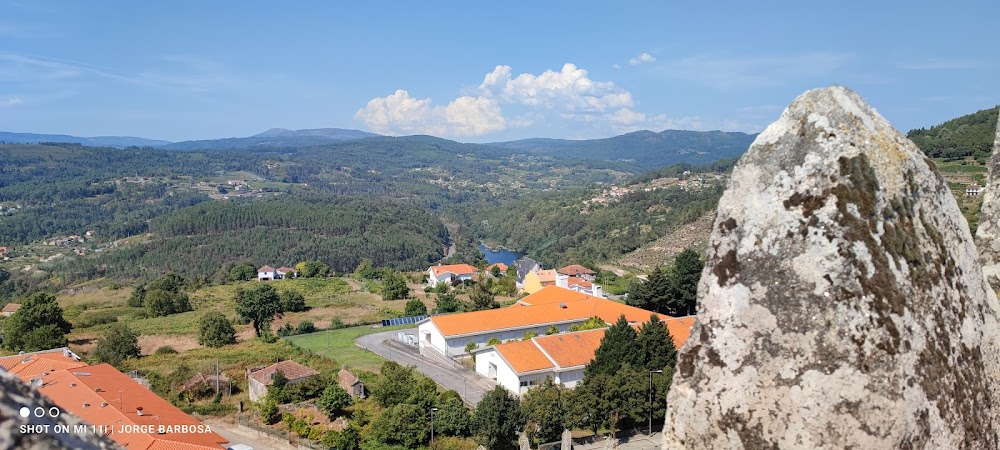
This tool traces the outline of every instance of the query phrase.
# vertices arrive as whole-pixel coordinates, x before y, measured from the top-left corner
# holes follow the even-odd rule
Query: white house
[[[257,270],[257,279],[260,281],[269,280],[273,280],[277,278],[277,274],[275,269],[269,265],[265,265]]]
[[[978,196],[982,191],[982,187],[976,184],[972,184],[968,185],[965,192],[966,196]]]
[[[505,343],[475,351],[475,368],[476,372],[495,381],[506,389],[516,394],[523,394],[531,387],[541,383],[549,376],[556,383],[572,388],[583,378],[585,366],[592,361],[606,329],[598,329],[583,331],[539,336],[526,340]],[[682,346],[690,333],[690,329],[694,322],[694,316],[680,318],[670,318],[665,321],[677,348]]]
[[[582,278],[572,276],[568,276],[560,273],[556,275],[555,286],[561,287],[595,297],[606,298],[602,286]]]
[[[522,299],[512,306],[505,308],[454,314],[433,316],[418,323],[418,343],[421,351],[433,351],[452,357],[467,354],[466,347],[471,341],[481,348],[493,338],[503,341],[522,338],[529,331],[541,336],[552,326],[561,333],[573,325],[582,323],[594,316],[599,317],[607,323],[613,323],[623,314],[630,323],[640,323],[648,321],[652,312],[568,289],[552,285]],[[670,316],[660,315],[661,319],[666,320]]]
[[[276,278],[280,279],[291,278],[297,278],[299,273],[296,269],[285,266],[277,269],[275,271]]]
[[[428,270],[428,285],[432,287],[440,283],[446,283],[453,284],[468,280],[472,280],[474,275],[479,270],[475,267],[467,264],[455,264],[453,265],[443,265],[431,266]]]

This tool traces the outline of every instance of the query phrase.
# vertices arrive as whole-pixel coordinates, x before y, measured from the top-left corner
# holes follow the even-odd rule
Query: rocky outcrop
[[[988,177],[983,196],[983,202],[981,207],[975,242],[980,252],[981,263],[983,267],[984,275],[994,291],[1000,290],[1000,120],[998,120],[994,146],[988,173]]]
[[[49,409],[56,407],[53,403],[14,376],[0,368],[0,449],[6,450],[21,449],[41,450],[46,449],[89,450],[124,449],[120,445],[101,435],[88,431],[78,431],[77,426],[83,425],[84,430],[91,427],[69,413],[60,413],[54,418],[48,415]],[[46,412],[37,418],[33,413],[34,408],[41,408]],[[29,408],[28,418],[21,415],[21,408]]]
[[[999,448],[998,423],[997,297],[985,284],[970,231],[947,185],[921,151],[847,88],[835,87],[809,91],[798,97],[741,158],[718,208],[699,288],[699,319],[680,355],[670,394],[664,434],[664,449],[890,449]]]

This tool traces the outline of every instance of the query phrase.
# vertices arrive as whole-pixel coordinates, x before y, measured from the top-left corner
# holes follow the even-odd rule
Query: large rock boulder
[[[994,146],[988,173],[988,177],[983,196],[983,202],[980,212],[979,222],[976,234],[976,244],[980,252],[984,275],[994,291],[1000,290],[1000,120],[998,120]]]
[[[719,205],[700,284],[698,322],[681,352],[669,397],[664,436],[664,449],[898,449],[998,448],[998,418],[997,297],[985,284],[970,230],[945,182],[920,150],[849,89],[834,87],[809,91],[797,98],[757,139],[738,164]]]

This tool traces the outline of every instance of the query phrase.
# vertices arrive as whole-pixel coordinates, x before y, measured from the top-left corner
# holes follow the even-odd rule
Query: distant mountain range
[[[565,159],[613,160],[634,163],[644,167],[663,166],[684,162],[695,164],[709,163],[725,158],[734,158],[744,154],[757,135],[737,132],[666,130],[658,133],[650,131],[639,131],[609,138],[586,140],[572,140],[537,138],[487,144],[505,148],[524,153],[544,155]]]
[[[738,132],[669,130],[661,132],[639,131],[609,138],[586,140],[575,140],[536,138],[486,144],[465,144],[427,136],[391,138],[357,130],[330,128],[293,130],[274,128],[252,136],[176,142],[130,137],[81,137],[62,135],[0,132],[0,142],[15,143],[59,142],[79,143],[90,146],[108,146],[112,147],[145,146],[171,150],[211,150],[249,148],[288,150],[292,151],[307,147],[320,146],[376,137],[389,139],[406,149],[406,143],[420,143],[437,142],[436,146],[443,142],[457,153],[489,153],[495,155],[523,154],[552,157],[558,159],[620,162],[639,168],[661,167],[677,163],[706,164],[725,158],[734,158],[743,154],[749,147],[756,135]],[[384,145],[381,141],[373,144]]]
[[[169,141],[157,140],[135,137],[119,136],[80,137],[67,135],[23,133],[4,132],[0,131],[0,142],[11,143],[32,143],[45,142],[78,143],[84,145],[98,147],[122,147],[137,146],[141,147],[145,146],[156,147],[170,144]]]

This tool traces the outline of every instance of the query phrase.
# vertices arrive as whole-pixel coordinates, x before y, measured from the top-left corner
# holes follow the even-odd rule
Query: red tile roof
[[[574,285],[582,287],[582,288],[591,289],[593,285],[591,282],[575,277],[568,277],[567,281],[569,286],[574,286]]]
[[[538,370],[551,369],[555,367],[552,363],[532,340],[500,344],[495,346],[496,351],[502,356],[516,373],[524,373]]]
[[[436,276],[438,276],[444,273],[451,273],[457,275],[463,275],[474,274],[479,270],[475,267],[467,264],[456,264],[452,265],[443,265],[431,266],[432,273]]]
[[[292,273],[297,272],[297,270],[293,268],[283,266],[283,267],[277,269],[278,272],[285,273]]]
[[[268,265],[265,265],[257,270],[258,273],[269,272],[273,272],[275,269],[272,267]]]
[[[615,322],[621,314],[630,322],[644,322],[649,320],[651,312],[609,300],[590,296],[570,290],[554,286],[549,286],[526,297],[512,307],[464,313],[434,316],[429,319],[446,337],[470,334],[480,334],[498,330],[538,326],[547,324],[581,322],[596,315],[609,323]],[[660,315],[661,319],[666,320],[670,316]],[[540,300],[538,304],[531,303]]]
[[[258,370],[252,371],[249,374],[250,377],[266,385],[272,384],[272,375],[275,371],[280,370],[287,380],[291,381],[316,375],[318,375],[318,371],[290,360],[285,360]]]
[[[548,269],[550,270],[542,270],[535,272],[535,276],[536,275],[540,283],[554,283],[556,279],[557,272],[554,270]]]
[[[47,351],[11,356],[0,358],[0,367],[17,376],[26,382],[52,372],[88,366],[88,364],[82,361],[74,354],[64,349],[56,349]]]
[[[11,314],[16,312],[21,308],[21,304],[15,303],[9,303],[5,305],[4,306],[0,312],[5,313],[11,313]]]
[[[106,426],[112,431],[109,437],[129,449],[195,450],[220,449],[228,440],[207,429],[198,421],[172,405],[108,364],[100,364],[72,370],[60,370],[43,377],[43,383],[38,390],[58,405],[62,410],[72,412],[85,421],[95,425]],[[161,426],[166,428],[164,433],[157,432]]]
[[[570,276],[589,275],[593,275],[597,273],[592,270],[582,265],[573,264],[575,265],[569,265],[562,268],[558,269],[558,273]]]
[[[342,387],[347,388],[359,382],[361,380],[347,369],[341,369],[338,373],[339,382]]]
[[[607,328],[535,337],[528,341],[523,341],[500,344],[494,347],[517,374],[521,374],[538,370],[571,368],[585,365],[592,361]],[[667,318],[665,321],[673,339],[676,348],[682,347],[690,333],[695,317],[690,316],[681,318]],[[634,327],[640,329],[640,325]]]
[[[488,266],[486,268],[487,271],[491,271],[493,267],[498,267],[501,272],[505,274],[508,269],[510,267],[503,263],[496,263]]]

